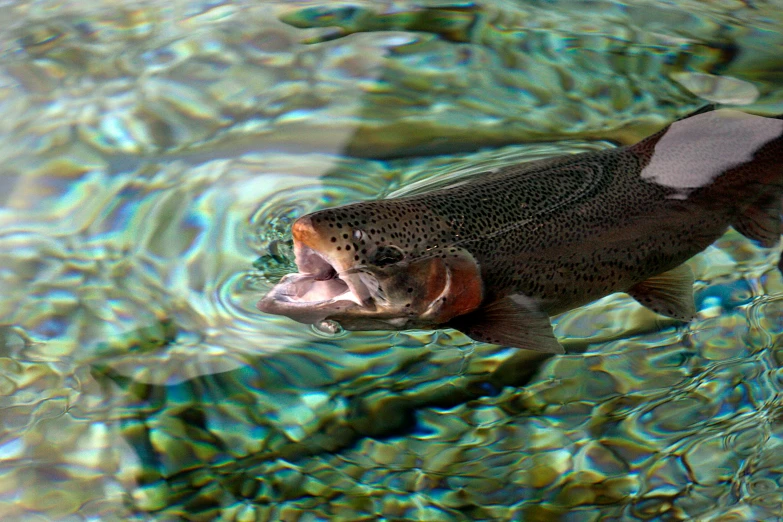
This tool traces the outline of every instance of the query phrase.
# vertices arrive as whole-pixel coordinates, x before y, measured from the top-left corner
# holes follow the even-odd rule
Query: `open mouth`
[[[292,296],[293,300],[306,303],[314,303],[333,302],[342,300],[351,301],[361,305],[362,303],[354,293],[347,280],[341,277],[338,271],[326,257],[308,246],[298,243],[295,247],[297,267],[301,276],[293,287],[295,291]]]
[[[338,310],[350,308],[373,308],[373,300],[361,274],[341,271],[327,256],[296,240],[294,246],[298,273],[286,275],[256,306],[263,312],[285,315],[300,322],[311,323],[323,320],[328,314]]]

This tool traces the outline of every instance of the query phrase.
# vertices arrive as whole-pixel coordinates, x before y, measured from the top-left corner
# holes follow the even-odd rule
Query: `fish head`
[[[286,316],[302,323],[317,324],[327,320],[336,322],[348,330],[397,330],[441,327],[453,318],[475,309],[481,304],[483,289],[479,265],[470,253],[462,249],[440,245],[438,238],[412,244],[410,236],[400,232],[388,233],[396,223],[394,230],[406,230],[407,224],[404,219],[390,220],[382,210],[373,209],[373,203],[363,203],[348,214],[338,209],[317,212],[300,218],[292,225],[295,259],[298,272],[284,277],[256,306],[263,312]]]

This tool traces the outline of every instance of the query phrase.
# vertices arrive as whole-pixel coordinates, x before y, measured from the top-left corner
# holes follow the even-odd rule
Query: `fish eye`
[[[387,245],[385,246],[380,246],[370,257],[368,261],[374,265],[380,267],[390,265],[401,261],[404,256],[403,252],[398,248],[394,246]]]
[[[353,240],[357,242],[361,241],[364,237],[364,233],[363,231],[358,229],[354,229],[352,236]]]

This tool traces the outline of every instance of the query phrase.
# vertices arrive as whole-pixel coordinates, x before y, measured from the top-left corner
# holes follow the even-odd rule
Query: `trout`
[[[261,311],[285,316],[303,323],[335,322],[348,330],[458,329],[474,340],[549,353],[564,352],[553,333],[550,317],[616,292],[626,292],[642,305],[659,314],[687,322],[695,315],[692,272],[684,262],[710,245],[731,227],[767,248],[779,242],[783,165],[783,120],[751,115],[732,109],[700,111],[678,121],[634,145],[507,166],[428,193],[393,199],[362,202],[315,212],[297,219],[292,227],[297,273],[286,275],[257,305]]]

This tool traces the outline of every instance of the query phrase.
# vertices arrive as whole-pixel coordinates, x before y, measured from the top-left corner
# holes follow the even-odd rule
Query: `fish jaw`
[[[311,274],[294,273],[284,276],[277,285],[257,303],[257,308],[263,312],[276,315],[282,315],[305,324],[315,324],[325,320],[329,316],[341,310],[351,309],[358,306],[353,295],[345,284],[336,279],[326,280],[320,280]]]
[[[284,276],[272,290],[257,303],[257,308],[263,312],[278,315],[283,315],[302,323],[313,324],[323,321],[332,314],[360,308],[374,308],[367,288],[358,275],[345,273],[348,269],[346,261],[338,256],[325,253],[325,243],[307,215],[296,221],[292,228],[294,243],[295,261],[299,272]]]
[[[299,272],[286,275],[257,304],[258,309],[267,313],[286,316],[301,323],[316,324],[326,320],[336,321],[346,330],[398,330],[442,327],[455,316],[470,312],[480,306],[483,296],[483,285],[478,263],[468,252],[453,248],[449,256],[424,255],[387,266],[356,265],[352,254],[337,250],[330,240],[331,232],[318,231],[307,215],[296,221],[292,229],[296,262]]]

